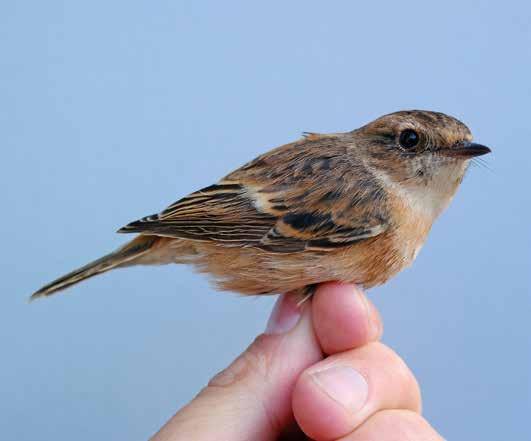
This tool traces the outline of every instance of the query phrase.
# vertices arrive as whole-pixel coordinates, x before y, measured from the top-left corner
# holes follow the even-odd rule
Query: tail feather
[[[33,301],[39,298],[48,296],[65,289],[84,280],[103,273],[117,267],[126,266],[133,260],[148,252],[158,238],[154,236],[145,236],[141,235],[117,250],[98,259],[59,278],[44,286],[30,296],[29,302]]]

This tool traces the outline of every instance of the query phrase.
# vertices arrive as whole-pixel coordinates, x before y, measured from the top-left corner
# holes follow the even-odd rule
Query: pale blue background
[[[381,114],[404,108],[435,109],[460,117],[472,128],[477,140],[493,147],[495,153],[485,158],[491,170],[472,168],[449,211],[439,220],[413,268],[370,294],[383,313],[386,326],[385,341],[403,355],[423,386],[425,415],[446,438],[457,440],[524,439],[530,411],[530,306],[531,10],[528,1],[480,2],[228,1],[2,1],[0,5],[0,183],[2,190],[0,332],[0,438],[7,440],[44,440],[145,439],[262,331],[273,299],[243,299],[213,292],[204,278],[181,266],[121,270],[75,288],[69,294],[28,306],[25,298],[44,282],[121,244],[125,238],[114,234],[117,228],[215,180],[266,149],[297,138],[301,132],[351,130]]]

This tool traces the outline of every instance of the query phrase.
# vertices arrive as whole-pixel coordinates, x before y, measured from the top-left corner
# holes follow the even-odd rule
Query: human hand
[[[292,295],[281,296],[273,310],[265,333],[261,335],[226,369],[214,377],[204,389],[187,405],[181,409],[154,437],[153,441],[209,440],[254,441],[293,440],[305,439],[355,441],[433,441],[442,439],[420,415],[421,402],[419,388],[412,373],[396,353],[378,341],[382,332],[382,324],[377,311],[360,290],[350,285],[335,283],[327,283],[319,286],[311,300],[297,306],[298,298]]]

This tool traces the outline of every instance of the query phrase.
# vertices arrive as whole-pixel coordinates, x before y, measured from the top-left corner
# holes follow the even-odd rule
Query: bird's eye
[[[407,150],[414,148],[419,142],[419,136],[416,131],[415,131],[411,129],[406,129],[400,133],[399,139],[399,143],[401,147]]]

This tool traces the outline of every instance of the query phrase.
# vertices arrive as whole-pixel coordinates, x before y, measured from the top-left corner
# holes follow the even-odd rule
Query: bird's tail
[[[100,258],[55,280],[41,288],[32,295],[29,300],[32,301],[39,298],[51,295],[89,278],[103,273],[115,268],[134,264],[132,261],[137,258],[148,252],[157,240],[157,236],[147,236],[141,235],[115,251]]]

